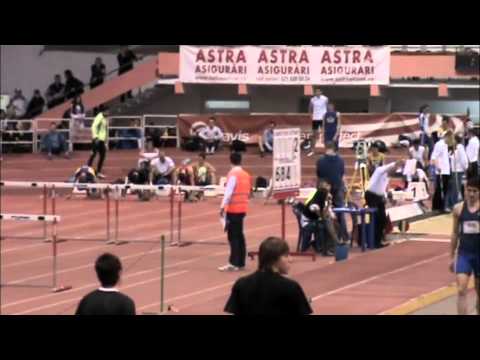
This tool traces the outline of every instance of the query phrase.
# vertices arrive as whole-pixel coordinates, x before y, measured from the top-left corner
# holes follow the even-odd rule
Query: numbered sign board
[[[273,193],[275,198],[280,199],[297,195],[301,186],[301,152],[300,148],[301,136],[301,129],[292,128],[288,129],[274,129],[273,164]]]
[[[415,202],[427,200],[429,197],[429,195],[427,191],[426,186],[424,182],[410,182],[407,191],[410,195],[411,200]]]

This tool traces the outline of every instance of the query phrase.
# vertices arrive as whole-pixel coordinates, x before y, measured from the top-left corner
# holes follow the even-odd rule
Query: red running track
[[[379,314],[424,294],[450,284],[454,279],[448,271],[448,243],[437,237],[425,237],[415,241],[411,241],[383,249],[362,254],[355,248],[348,262],[334,264],[332,258],[318,258],[317,263],[305,258],[294,258],[291,277],[298,280],[312,300],[315,314]],[[107,250],[120,256],[124,264],[124,277],[120,289],[135,300],[139,312],[160,310],[160,247],[158,241],[162,233],[169,235],[169,206],[167,200],[156,200],[148,203],[126,201],[121,203],[120,220],[120,238],[130,240],[129,244],[118,247],[108,246],[98,241],[70,241],[59,244],[59,284],[72,285],[73,290],[53,295],[47,288],[33,287],[3,287],[1,294],[1,314],[73,314],[78,302],[84,295],[98,286],[93,268],[95,258]],[[245,273],[225,274],[217,272],[217,267],[225,264],[228,254],[227,240],[218,220],[219,198],[195,204],[185,204],[182,231],[184,240],[193,240],[201,243],[183,248],[166,248],[166,303],[178,309],[180,314],[221,314],[233,283],[240,277],[255,270],[256,262],[249,262]],[[42,235],[42,228],[39,224],[11,223],[2,223],[1,235],[7,238],[1,242],[1,283],[30,285],[49,285],[51,277],[51,246],[29,238]],[[78,237],[96,239],[105,237],[105,205],[102,201],[68,200],[61,198],[57,200],[57,213],[63,217],[58,230],[61,237],[72,239]],[[56,175],[50,175],[42,167],[52,164],[38,156],[12,156],[7,158],[7,177],[2,163],[2,179],[64,181],[71,170],[64,160],[54,161],[51,171]],[[245,226],[249,250],[256,250],[261,241],[268,236],[280,234],[280,208],[275,205],[267,205],[254,201]],[[38,213],[42,211],[40,193],[19,194],[2,192],[1,203],[2,213]],[[292,247],[296,247],[297,235],[296,219],[287,211],[287,239]],[[260,159],[252,156],[247,159],[249,164],[262,166]],[[41,176],[29,176],[32,168],[39,169]],[[151,240],[153,243],[141,243],[137,240]],[[77,159],[84,158],[87,154],[80,154]],[[115,162],[121,157],[117,152]],[[134,159],[130,153],[129,162]]]

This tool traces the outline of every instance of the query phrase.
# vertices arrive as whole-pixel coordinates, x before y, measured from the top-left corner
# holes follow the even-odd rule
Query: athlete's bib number
[[[480,222],[478,221],[466,221],[464,222],[463,223],[463,233],[466,234],[480,234]]]

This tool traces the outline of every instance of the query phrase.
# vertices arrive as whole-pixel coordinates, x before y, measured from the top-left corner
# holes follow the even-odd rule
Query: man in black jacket
[[[134,301],[127,296],[119,292],[116,287],[120,280],[122,270],[122,266],[120,260],[117,256],[110,254],[104,254],[97,259],[95,266],[96,273],[101,285],[99,289],[92,292],[82,299],[76,311],[76,315],[135,315],[136,311]]]
[[[134,52],[126,46],[122,48],[121,52],[117,55],[118,65],[119,66],[118,75],[122,75],[134,69],[134,62],[139,60]],[[132,93],[133,92],[129,91],[121,96],[121,103],[125,102],[126,95],[130,100],[132,97]]]
[[[32,98],[28,104],[26,113],[25,118],[28,119],[33,119],[42,113],[45,105],[45,101],[41,95],[40,90],[34,90],[34,94]]]
[[[66,70],[65,73],[65,77],[66,81],[65,88],[64,90],[66,99],[69,100],[74,98],[84,93],[84,84],[78,79],[74,76],[71,70]]]
[[[341,208],[345,206],[345,188],[344,183],[345,165],[344,160],[337,154],[335,142],[326,142],[326,154],[320,158],[317,163],[317,179],[325,179],[331,186],[331,193],[333,200],[333,208]],[[343,214],[338,214],[338,219],[340,227],[341,236],[344,241],[349,241],[349,237],[346,224],[345,218]]]
[[[300,285],[296,282],[286,277],[290,269],[289,258],[289,248],[287,243],[283,240],[274,237],[266,239],[261,245],[259,252],[259,266],[258,271],[251,275],[238,280],[234,286],[230,297],[225,307],[225,312],[239,316],[268,316],[272,317],[283,316],[303,316],[312,314],[313,311]]]
[[[58,105],[62,104],[65,100],[65,95],[64,91],[65,87],[61,80],[61,76],[57,74],[54,78],[54,82],[49,86],[46,93],[47,105],[48,109],[50,109]]]

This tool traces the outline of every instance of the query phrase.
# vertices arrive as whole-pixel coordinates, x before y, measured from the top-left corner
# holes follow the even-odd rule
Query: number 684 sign
[[[301,151],[300,149],[301,129],[274,129],[273,159],[273,193],[278,198],[292,196],[298,194],[301,184]]]

